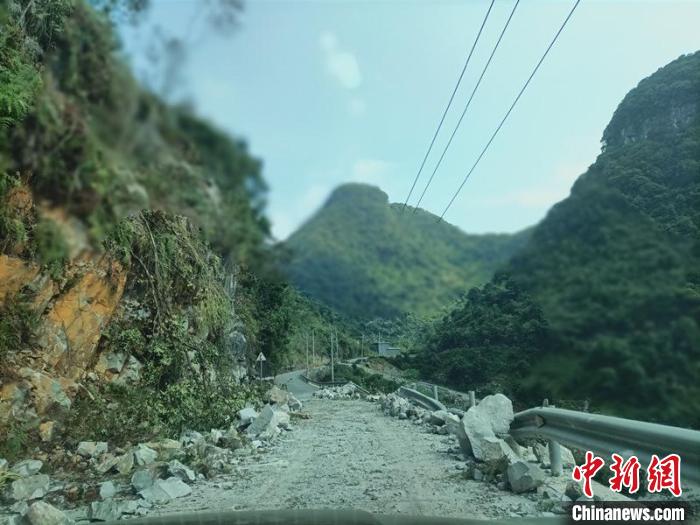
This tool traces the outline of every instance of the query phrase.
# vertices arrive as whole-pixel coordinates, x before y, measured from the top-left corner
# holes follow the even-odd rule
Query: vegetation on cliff
[[[589,400],[594,408],[606,412],[700,428],[700,183],[700,52],[679,58],[641,82],[622,101],[603,136],[604,148],[597,160],[576,182],[569,197],[552,208],[545,219],[535,228],[527,244],[503,267],[508,279],[501,277],[468,295],[463,305],[437,325],[421,364],[425,374],[461,387],[487,387],[504,381],[530,403],[549,399]],[[475,366],[485,360],[490,366]],[[461,372],[453,376],[456,365]]]
[[[367,321],[377,317],[389,319],[411,313],[420,316],[432,316],[455,301],[465,288],[482,284],[490,278],[497,267],[503,264],[527,238],[527,232],[514,235],[469,235],[423,210],[401,210],[401,204],[389,204],[387,195],[377,188],[361,184],[347,184],[336,189],[322,208],[285,243],[292,254],[285,270],[291,281],[302,291],[347,316]]]

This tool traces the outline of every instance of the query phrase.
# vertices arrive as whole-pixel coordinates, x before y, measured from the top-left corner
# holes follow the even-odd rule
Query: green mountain
[[[292,254],[285,272],[299,289],[340,312],[357,319],[392,318],[410,312],[420,315],[431,315],[452,304],[464,290],[484,283],[527,239],[527,232],[514,235],[501,234],[469,235],[423,210],[402,209],[402,204],[389,204],[387,195],[378,188],[362,184],[346,184],[336,189],[321,209],[285,243]]]
[[[489,389],[504,385],[527,402],[543,399],[591,400],[593,407],[604,411],[700,427],[700,52],[678,58],[638,84],[622,101],[602,136],[603,150],[594,164],[576,181],[569,198],[554,206],[498,277],[482,289],[472,291],[464,303],[436,327],[422,366],[424,374],[461,385]],[[489,361],[490,370],[473,366],[477,361]]]

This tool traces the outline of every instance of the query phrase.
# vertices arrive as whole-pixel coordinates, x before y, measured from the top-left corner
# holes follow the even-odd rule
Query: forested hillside
[[[110,16],[114,8],[127,13],[148,4],[126,1],[16,0],[0,4],[0,384],[0,456],[10,458],[40,440],[94,438],[121,441],[177,434],[184,428],[227,427],[237,408],[257,394],[255,386],[243,377],[260,351],[268,356],[266,374],[304,359],[297,332],[321,323],[332,315],[303,299],[278,275],[264,212],[266,189],[259,160],[250,155],[244,139],[233,138],[197,116],[190,108],[172,106],[139,85],[122,59]],[[240,4],[219,3],[234,18]]]
[[[322,208],[287,241],[286,245],[292,255],[286,269],[291,281],[307,294],[349,316],[360,319],[391,318],[410,312],[422,316],[434,315],[454,302],[466,287],[481,285],[519,248],[527,237],[527,232],[514,235],[469,235],[423,210],[408,208],[402,212],[402,204],[389,204],[387,195],[378,188],[362,184],[347,184],[336,189]]]
[[[423,373],[461,387],[478,386],[491,391],[500,384],[517,393],[520,400],[537,401],[542,398],[576,400],[590,399],[593,407],[602,411],[700,428],[700,52],[679,58],[639,83],[622,101],[603,135],[603,150],[594,164],[576,182],[569,197],[552,208],[522,249],[504,266],[500,275],[480,290],[473,290],[459,308],[437,325],[429,338],[429,350],[423,357]]]

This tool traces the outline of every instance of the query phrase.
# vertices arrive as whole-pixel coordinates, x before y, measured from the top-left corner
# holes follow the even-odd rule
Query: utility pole
[[[333,331],[331,331],[330,340],[331,367],[331,382],[334,382],[334,358],[333,337]]]
[[[312,362],[315,362],[315,330],[312,330]]]
[[[305,335],[306,365],[306,374],[308,378],[309,372],[309,340],[308,331]]]
[[[361,357],[364,357],[364,332],[362,333],[361,344]]]

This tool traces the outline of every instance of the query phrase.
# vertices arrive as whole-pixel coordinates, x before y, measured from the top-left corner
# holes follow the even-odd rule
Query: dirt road
[[[305,410],[311,414],[311,419],[296,422],[293,430],[282,435],[264,452],[253,456],[238,466],[233,474],[194,485],[192,494],[153,511],[152,515],[211,510],[294,509],[355,509],[384,514],[407,514],[482,518],[507,517],[514,512],[536,515],[535,502],[529,498],[498,490],[494,485],[466,480],[461,469],[464,463],[458,455],[453,438],[430,433],[422,426],[382,415],[379,405],[359,400],[330,400],[312,399],[305,404]]]

